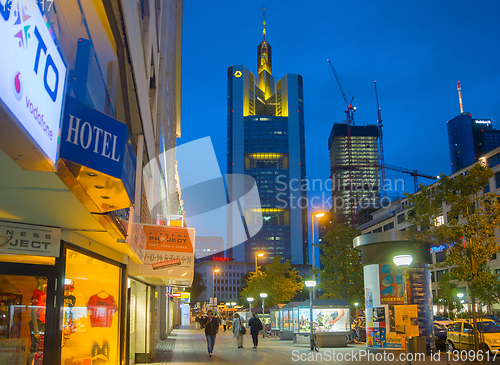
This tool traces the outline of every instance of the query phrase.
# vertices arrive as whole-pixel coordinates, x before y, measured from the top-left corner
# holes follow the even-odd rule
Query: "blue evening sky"
[[[356,108],[355,123],[361,125],[377,123],[377,114],[373,81],[376,79],[383,121],[385,163],[418,170],[431,175],[451,173],[446,121],[460,114],[456,82],[461,81],[464,110],[472,113],[475,118],[493,118],[493,128],[500,128],[500,48],[498,44],[500,33],[500,1],[496,0],[409,0],[295,1],[266,1],[267,40],[272,47],[273,76],[278,80],[287,73],[300,73],[304,79],[304,94],[307,179],[328,179],[330,171],[328,139],[333,123],[343,121],[345,105],[338,86],[326,60],[331,60],[342,81],[344,89],[354,95]],[[262,2],[248,1],[209,1],[185,0],[184,4],[182,72],[182,136],[177,143],[182,144],[207,136],[211,137],[221,172],[226,173],[227,133],[227,67],[243,64],[256,75],[256,49],[262,38]],[[408,175],[387,171],[388,179],[405,179],[405,191],[413,192],[413,178]],[[308,195],[329,197],[329,192],[318,187]],[[197,235],[215,234],[199,223]],[[183,167],[180,176],[182,186],[183,174],[187,170]],[[420,178],[419,182],[428,183],[432,181]]]

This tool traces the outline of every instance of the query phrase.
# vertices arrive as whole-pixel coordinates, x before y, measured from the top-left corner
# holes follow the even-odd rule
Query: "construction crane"
[[[378,134],[379,142],[379,157],[381,168],[381,178],[382,194],[385,198],[387,195],[385,184],[386,179],[385,170],[384,150],[383,145],[383,133],[382,129],[383,125],[381,115],[381,110],[379,106],[377,87],[376,81],[374,81],[375,94],[377,107]]]
[[[353,166],[352,155],[351,132],[351,122],[354,126],[354,116],[353,114],[356,109],[353,105],[354,96],[349,103],[345,94],[341,83],[337,73],[330,60],[328,58],[327,60],[332,70],[341,92],[347,108],[345,111],[346,115],[347,142],[348,165],[349,169],[350,200],[350,214],[351,224],[354,228],[355,222],[355,203],[353,187]]]
[[[414,177],[414,193],[418,192],[418,177],[422,177],[433,180],[437,180],[440,178],[439,177],[426,174],[421,172],[417,170],[413,170],[396,166],[384,164],[379,166],[381,168],[386,168],[391,170],[409,174]]]

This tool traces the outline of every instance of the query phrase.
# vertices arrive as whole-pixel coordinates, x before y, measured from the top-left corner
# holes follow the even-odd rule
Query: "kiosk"
[[[426,347],[428,351],[435,349],[433,327],[431,281],[428,266],[432,262],[428,244],[414,239],[410,232],[398,231],[385,232],[368,234],[356,237],[353,241],[354,247],[361,252],[364,276],[367,348],[388,348],[404,350],[406,338],[425,337]],[[394,262],[394,256],[413,256],[410,266],[397,267]]]
[[[298,332],[299,329],[295,330],[294,325],[296,321],[294,319],[294,313],[293,309],[296,308],[296,314],[298,317],[298,306],[302,302],[290,302],[282,307],[280,310],[280,315],[281,319],[280,324],[280,340],[293,340],[294,337],[293,334]]]
[[[317,335],[320,348],[347,347],[347,336],[351,331],[351,315],[350,304],[344,300],[336,299],[317,299],[312,301],[312,316],[313,328]],[[298,306],[298,330],[297,343],[309,343],[310,331],[310,301],[306,300]]]

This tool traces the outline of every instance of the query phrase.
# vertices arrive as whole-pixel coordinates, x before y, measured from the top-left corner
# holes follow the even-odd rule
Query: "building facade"
[[[240,262],[251,262],[256,254],[260,252],[264,253],[263,262],[269,262],[278,255],[294,264],[304,264],[308,261],[307,232],[307,195],[300,187],[306,176],[304,121],[303,80],[301,75],[289,73],[277,82],[272,74],[271,47],[264,36],[257,48],[258,75],[255,75],[242,65],[228,67],[227,123],[228,127],[228,174],[244,174],[254,178],[259,191],[263,226],[259,233],[249,238],[242,244],[237,244],[244,241],[234,227],[243,219],[249,224],[253,224],[250,211],[235,204],[228,206],[228,231],[227,238],[228,256]],[[229,187],[229,195],[236,198],[243,197],[246,188],[240,184]]]
[[[402,199],[391,202],[391,204],[372,213],[374,219],[358,227],[363,235],[373,233],[392,231],[404,231],[412,227],[407,220],[409,209],[408,203],[406,199]],[[500,146],[488,152],[480,157],[494,171],[494,177],[490,179],[489,185],[485,187],[485,192],[493,192],[500,195]],[[447,272],[450,268],[431,266],[431,272],[432,292],[434,298],[439,298],[439,283],[441,276]],[[444,262],[446,256],[446,248],[442,246],[431,247],[432,264]],[[500,256],[498,253],[490,259],[489,264],[490,270],[500,278]],[[466,282],[459,282],[457,291],[465,294],[464,299],[466,303],[470,303],[470,294]],[[466,173],[473,165],[471,165],[449,176],[451,178],[458,175]],[[440,219],[443,224],[446,224],[448,210],[445,206],[443,210],[443,215]],[[500,312],[500,304],[494,304],[493,309],[496,313]],[[436,303],[434,307],[435,312],[444,308]]]
[[[330,153],[331,176],[332,182],[332,204],[333,216],[336,221],[351,223],[355,216],[358,207],[368,207],[378,203],[381,188],[379,164],[378,131],[377,125],[357,126],[351,126],[351,152],[349,157],[348,148],[347,127],[346,123],[334,123],[328,141],[328,146]]]
[[[493,128],[491,119],[476,119],[472,118],[470,113],[465,112],[447,122],[447,126],[450,156],[452,174],[475,163],[482,156],[486,153],[500,146],[500,131]]]
[[[129,364],[154,360],[155,343],[180,322],[177,300],[171,295],[176,285],[191,285],[194,265],[192,247],[194,236],[188,238],[181,262],[182,272],[145,274],[159,258],[170,259],[166,246],[152,247],[144,230],[165,236],[174,228],[154,225],[165,216],[183,214],[174,155],[170,160],[157,158],[175,146],[180,133],[182,18],[182,0],[99,1],[55,0],[49,3],[35,2],[25,6],[14,3],[0,7],[1,48],[12,57],[1,57],[0,66],[0,167],[0,299],[2,335],[0,339],[2,347],[18,346],[31,364],[62,364],[100,362],[98,354],[105,354],[109,364]],[[187,235],[186,228],[177,227],[176,233]],[[19,360],[2,355],[2,359],[13,363]]]

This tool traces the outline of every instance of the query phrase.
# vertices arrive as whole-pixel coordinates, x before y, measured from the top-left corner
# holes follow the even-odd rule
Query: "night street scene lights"
[[[266,293],[260,293],[260,297],[262,298],[262,320],[264,320],[264,312],[265,298],[267,298],[268,294]],[[263,328],[263,339],[265,336],[265,331]]]
[[[413,256],[411,255],[397,255],[393,257],[393,260],[394,264],[402,269],[404,274],[403,277],[403,285],[404,305],[407,305],[407,297],[408,299],[407,290],[407,270],[411,264],[413,260]]]
[[[247,300],[249,303],[249,310],[251,314],[252,312],[252,303],[254,300],[254,298],[250,297],[248,297]]]
[[[216,307],[215,300],[215,284],[214,286],[215,280],[215,274],[219,272],[220,271],[219,269],[215,269],[214,271],[213,269],[213,300],[212,307],[214,311]]]
[[[314,217],[318,218],[318,219],[324,216],[325,214],[324,212],[320,212],[318,213],[313,213],[311,214],[312,234],[312,245],[311,243],[312,249],[312,268],[313,274],[314,276],[315,262],[315,246],[319,246],[314,244]],[[316,294],[314,288],[312,293],[313,297],[313,299],[316,299]]]
[[[313,333],[313,317],[312,302],[313,298],[312,294],[316,285],[316,281],[312,280],[310,281],[305,281],[305,285],[309,288],[310,310],[310,344],[311,350],[314,350]]]
[[[264,255],[264,253],[256,253],[255,256],[255,273],[257,273],[258,265],[258,257],[263,257]]]

